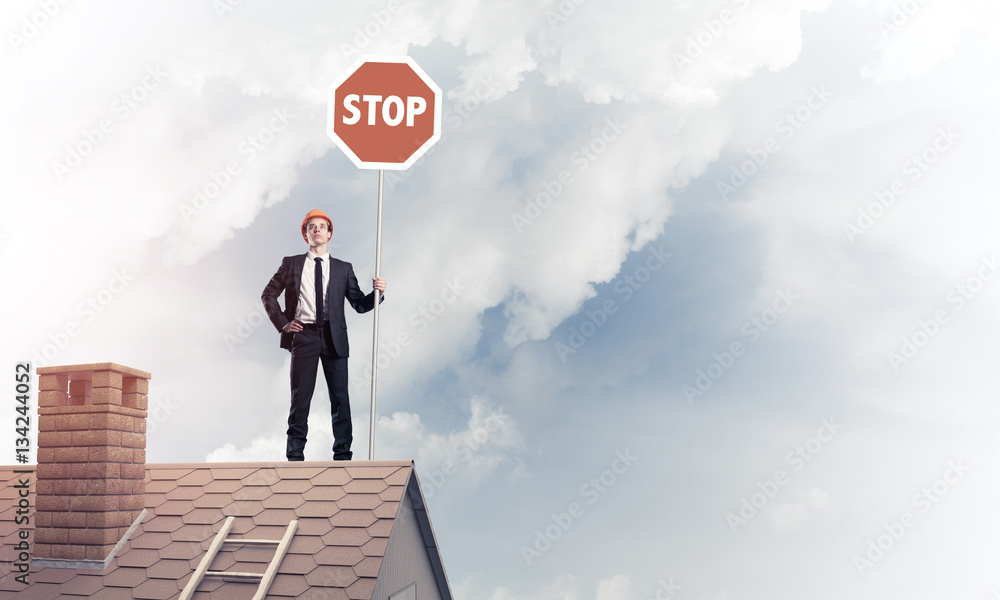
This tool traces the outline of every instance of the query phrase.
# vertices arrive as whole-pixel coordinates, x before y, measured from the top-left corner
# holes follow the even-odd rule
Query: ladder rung
[[[204,576],[232,577],[241,578],[246,578],[259,579],[263,577],[263,573],[236,572],[207,571]]]
[[[280,540],[251,539],[237,538],[226,538],[224,543],[234,543],[251,544],[256,545],[261,544],[276,545],[280,543]]]

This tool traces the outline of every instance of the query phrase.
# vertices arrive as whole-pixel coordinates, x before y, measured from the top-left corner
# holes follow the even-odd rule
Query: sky
[[[374,275],[377,171],[357,168],[326,134],[328,87],[362,55],[410,56],[443,90],[442,138],[407,171],[386,171],[381,268],[389,286],[380,312],[376,459],[414,459],[452,589],[457,600],[760,600],[1000,598],[1000,311],[996,141],[1000,132],[1000,5],[989,0],[732,0],[643,2],[475,0],[268,3],[258,0],[148,2],[17,0],[0,8],[0,69],[5,93],[0,96],[0,270],[4,278],[2,366],[114,362],[151,372],[147,462],[283,461],[289,358],[261,307],[260,293],[284,257],[307,250],[298,230],[304,214],[318,207],[335,223],[331,254],[352,264],[366,292]],[[368,455],[372,318],[348,311],[355,456]],[[329,460],[332,435],[322,382],[313,404],[307,460]],[[0,448],[14,448],[14,410],[0,416]]]

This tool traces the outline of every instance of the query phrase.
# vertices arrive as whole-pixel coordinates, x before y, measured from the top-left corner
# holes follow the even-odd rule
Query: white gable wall
[[[414,496],[419,507],[423,502],[415,477],[412,475],[402,499],[394,522],[385,554],[371,600],[389,600],[393,596],[393,600],[452,600],[442,568],[437,574],[434,564],[440,565],[440,558],[427,521],[424,528],[421,527],[421,518],[426,519],[426,511],[415,509]],[[415,584],[413,591],[405,589]]]

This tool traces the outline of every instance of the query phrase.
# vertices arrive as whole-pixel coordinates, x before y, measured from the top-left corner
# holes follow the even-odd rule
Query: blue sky
[[[363,283],[373,275],[376,172],[357,169],[325,134],[327,87],[361,54],[410,55],[445,92],[443,139],[402,177],[387,173],[381,269],[390,286],[381,311],[377,458],[415,458],[451,583],[459,600],[565,600],[990,598],[1000,592],[998,495],[998,283],[996,160],[1000,10],[991,2],[725,0],[708,2],[414,2],[296,3],[294,7],[224,0],[217,2],[62,4],[11,2],[2,11],[4,77],[0,265],[5,275],[3,365],[33,359],[35,366],[111,361],[150,371],[149,462],[282,460],[288,397],[288,356],[260,309],[260,292],[284,256],[304,252],[298,223],[314,207],[334,219],[333,255],[351,262]],[[348,314],[356,456],[367,455],[371,317]],[[307,459],[329,460],[329,409],[314,402]],[[12,414],[2,419],[0,447],[13,447]]]

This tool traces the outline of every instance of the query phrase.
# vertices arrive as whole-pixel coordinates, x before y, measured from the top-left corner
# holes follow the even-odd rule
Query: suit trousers
[[[348,389],[348,359],[337,354],[328,327],[311,327],[294,334],[292,342],[290,374],[291,386],[291,403],[288,420],[286,456],[289,461],[304,461],[304,448],[306,444],[310,406],[316,382],[318,367],[321,361],[331,404],[332,426],[334,436],[333,455],[334,460],[351,460],[352,427]]]

